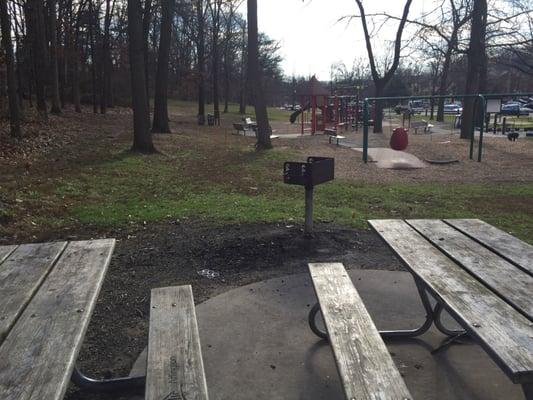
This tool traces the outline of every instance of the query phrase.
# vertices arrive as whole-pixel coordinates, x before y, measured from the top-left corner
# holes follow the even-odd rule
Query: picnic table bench
[[[346,399],[369,400],[411,400],[412,398],[381,337],[343,265],[338,263],[309,264],[309,269],[318,302],[311,310],[309,317],[311,329],[322,338],[329,338]],[[318,329],[315,322],[315,316],[320,308],[327,332],[323,332]]]
[[[328,135],[328,142],[331,144],[333,140],[335,140],[338,147],[340,140],[345,139],[345,136],[339,135],[337,129],[331,128],[326,128],[324,131],[325,134]]]
[[[186,286],[156,289],[152,290],[148,353],[147,376],[99,380],[86,377],[74,366],[115,246],[115,239],[98,240],[0,246],[0,361],[0,399],[5,400],[43,400],[63,398],[70,380],[82,388],[93,391],[134,390],[144,390],[146,399],[179,398],[208,399],[191,288]]]
[[[370,220],[369,224],[393,251],[412,274],[427,314],[425,322],[420,328],[408,331],[394,331],[382,332],[382,336],[414,337],[425,333],[433,323],[443,333],[451,337],[443,345],[450,345],[457,337],[468,336],[478,343],[515,384],[521,384],[527,400],[533,400],[533,246],[526,243],[480,220]],[[445,327],[440,318],[443,310],[447,311],[461,327],[463,331],[454,331]],[[436,303],[433,308],[427,296],[432,296]]]

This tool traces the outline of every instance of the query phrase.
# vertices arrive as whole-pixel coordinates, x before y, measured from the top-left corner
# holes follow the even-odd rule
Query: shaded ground
[[[195,223],[191,221],[149,226],[136,232],[108,232],[119,240],[79,358],[82,370],[92,374],[109,377],[128,373],[135,360],[147,343],[150,288],[192,283],[196,303],[202,302],[215,295],[235,287],[270,278],[305,272],[308,262],[334,260],[345,263],[348,268],[379,269],[400,269],[400,264],[373,233],[323,224],[318,227],[314,239],[304,239],[299,227],[287,225],[233,225],[216,227]],[[117,397],[81,394],[73,387],[66,399],[111,399]],[[200,276],[197,272],[206,269],[214,270],[221,275],[213,280]]]

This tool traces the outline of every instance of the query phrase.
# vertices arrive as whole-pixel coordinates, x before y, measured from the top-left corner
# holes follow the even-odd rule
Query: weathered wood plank
[[[57,263],[20,317],[0,348],[0,397],[4,400],[55,400],[62,399],[68,385],[77,356],[114,248],[114,239],[100,240],[69,243]]]
[[[533,246],[520,240],[513,236],[493,226],[478,219],[447,219],[444,221],[480,243],[486,246],[498,254],[530,274],[533,275]]]
[[[533,277],[529,275],[477,242],[471,239],[452,227],[439,220],[410,220],[406,222],[453,260],[459,264],[501,297],[533,321]]]
[[[400,220],[370,220],[370,225],[385,241],[403,262],[405,266],[424,282],[429,290],[446,304],[456,319],[469,332],[515,383],[533,382],[533,325],[529,320],[476,279],[452,261],[405,222]]]
[[[175,399],[186,400],[208,400],[208,395],[199,336],[191,285],[186,286],[160,288],[151,290],[151,305],[145,399],[150,400]]]
[[[0,344],[2,343],[15,322],[45,278],[55,263],[66,246],[66,242],[58,242],[54,243],[30,244],[20,245],[0,266],[0,291],[2,300],[0,302]]]
[[[8,245],[6,246],[0,246],[0,264],[19,246],[15,245]]]
[[[343,265],[339,263],[317,263],[309,265],[309,269],[327,330],[341,380],[347,399],[370,400],[406,400],[412,398],[381,337]]]

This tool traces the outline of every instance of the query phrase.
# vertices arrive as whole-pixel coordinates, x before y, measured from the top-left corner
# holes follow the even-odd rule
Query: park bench
[[[317,329],[314,321],[318,307],[321,310],[327,334],[319,333],[319,337],[327,337],[331,345],[346,399],[370,400],[377,399],[389,399],[408,400],[412,398],[381,337],[343,265],[338,263],[309,264],[309,269],[318,302],[312,309],[309,316],[311,328],[317,334]]]
[[[459,337],[468,336],[478,343],[515,384],[521,384],[527,400],[533,400],[533,299],[531,295],[533,286],[533,247],[498,229],[479,220],[373,220],[368,223],[393,251],[412,274],[427,315],[425,322],[420,328],[414,330],[381,332],[383,337],[416,337],[426,332],[432,324],[449,338],[442,346],[450,345]],[[448,312],[463,330],[453,331],[445,327],[440,318],[443,310]],[[433,309],[427,294],[434,298],[436,304]]]
[[[233,127],[237,132],[238,135],[241,131],[245,137],[246,135],[246,133],[250,131],[254,132],[255,135],[255,131],[251,128],[250,128],[246,125],[242,123],[233,123]]]
[[[435,127],[427,121],[423,120],[419,121],[412,121],[410,124],[410,128],[414,129],[416,135],[418,130],[418,129],[423,128],[424,132],[427,133],[431,132],[431,128]]]
[[[152,292],[152,310],[150,318],[149,357],[146,376],[99,380],[88,378],[76,368],[75,363],[115,246],[115,239],[100,240],[0,246],[0,291],[2,298],[0,305],[0,359],[2,363],[0,370],[0,399],[5,400],[27,400],[60,399],[64,396],[70,380],[83,389],[94,391],[133,390],[145,390],[146,399],[183,398],[182,393],[187,393],[187,398],[207,399],[191,287],[157,289]]]
[[[340,140],[345,139],[345,136],[339,135],[337,130],[333,128],[327,128],[324,130],[324,134],[328,135],[328,142],[331,144],[333,140],[335,140],[338,147]]]

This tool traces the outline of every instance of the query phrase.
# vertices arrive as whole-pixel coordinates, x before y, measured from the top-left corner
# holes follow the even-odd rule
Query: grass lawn
[[[241,138],[237,142],[217,152],[216,145],[208,135],[195,141],[172,135],[160,137],[158,145],[165,153],[151,156],[135,155],[125,151],[126,143],[100,143],[92,146],[91,162],[70,162],[58,173],[44,166],[31,175],[9,175],[2,188],[7,195],[0,215],[2,236],[9,237],[17,233],[22,236],[80,228],[88,225],[98,229],[119,228],[159,221],[182,219],[188,220],[203,219],[218,224],[237,223],[280,222],[288,224],[299,224],[303,223],[304,203],[304,188],[283,185],[281,173],[283,161],[304,158],[301,154],[289,148],[278,148],[262,153],[255,152],[247,139]],[[364,228],[368,218],[481,218],[533,244],[533,224],[531,213],[533,202],[533,183],[488,184],[424,183],[396,184],[366,184],[345,180],[337,180],[315,188],[315,216],[317,221]]]

